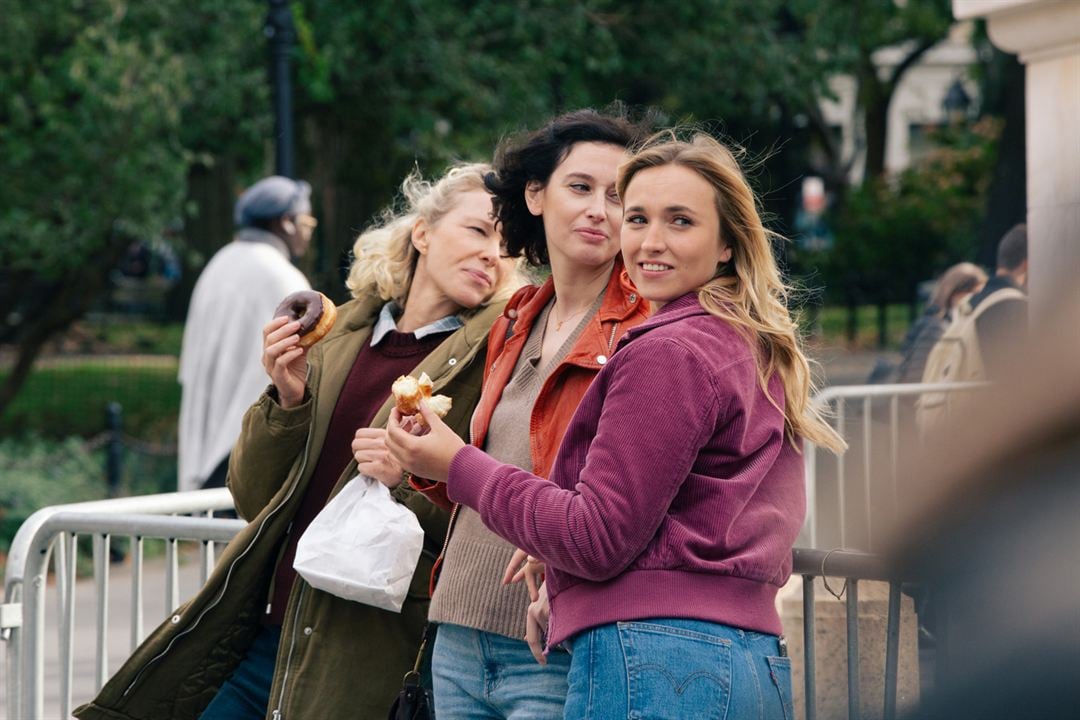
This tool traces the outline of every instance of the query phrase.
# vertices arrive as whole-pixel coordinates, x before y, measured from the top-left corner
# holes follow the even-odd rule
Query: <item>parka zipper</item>
[[[146,663],[123,692],[122,697],[126,697],[149,668],[168,653],[176,642],[182,637],[194,631],[205,615],[219,604],[228,588],[232,573],[236,565],[255,545],[270,519],[288,503],[292,496],[306,467],[312,436],[316,406],[315,393],[312,393],[312,422],[308,428],[303,459],[296,475],[296,479],[283,501],[264,518],[251,542],[235,559],[230,566],[221,590],[215,599],[200,612],[194,623],[183,631],[174,636],[161,652]],[[309,366],[305,384],[310,380],[311,370]]]
[[[273,716],[274,720],[278,720],[283,717],[281,709],[284,700],[291,663],[291,660],[296,643],[296,635],[299,624],[299,619],[305,592],[308,586],[305,581],[300,587],[293,616],[293,625],[290,640],[290,644],[281,683],[281,688],[277,705],[273,712]]]

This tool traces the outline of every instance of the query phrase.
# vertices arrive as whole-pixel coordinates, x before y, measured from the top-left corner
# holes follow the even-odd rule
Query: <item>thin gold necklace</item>
[[[585,312],[592,305],[583,308],[570,315],[565,317],[560,321],[555,311],[557,300],[555,305],[553,305],[550,315],[554,317],[556,322],[556,332],[559,332],[565,322]]]

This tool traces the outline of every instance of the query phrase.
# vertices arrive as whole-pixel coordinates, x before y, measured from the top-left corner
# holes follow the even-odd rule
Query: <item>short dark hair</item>
[[[641,121],[632,121],[623,107],[616,106],[601,112],[591,109],[582,109],[562,114],[535,131],[520,133],[503,140],[496,151],[493,163],[494,171],[485,178],[485,184],[493,196],[494,209],[506,246],[507,253],[512,257],[524,255],[530,264],[537,266],[546,264],[549,260],[542,218],[533,215],[525,203],[525,192],[530,181],[546,184],[557,167],[566,157],[576,143],[587,142],[605,143],[629,149],[645,137],[653,118],[651,113],[644,115]]]
[[[1021,223],[1014,226],[1003,236],[998,245],[996,266],[1000,270],[1014,270],[1027,260],[1027,237],[1026,224]]]

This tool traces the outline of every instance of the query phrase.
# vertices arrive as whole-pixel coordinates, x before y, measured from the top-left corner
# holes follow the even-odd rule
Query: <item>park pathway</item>
[[[96,691],[96,627],[97,603],[95,583],[91,577],[77,581],[72,700],[75,707],[91,699]],[[131,566],[130,560],[111,565],[108,612],[109,629],[107,639],[108,659],[106,676],[117,670],[132,650],[130,626],[132,617]],[[60,675],[58,659],[57,604],[55,587],[51,579],[47,600],[44,685],[45,689],[44,720],[65,720],[60,712]],[[166,565],[163,556],[143,559],[144,632],[149,633],[168,615],[172,608],[166,608]],[[182,603],[197,591],[201,583],[196,555],[182,555],[180,566],[180,598]],[[6,682],[0,682],[0,720],[14,720],[7,712]],[[5,656],[0,664],[5,678],[10,670],[7,666],[6,645],[0,644]]]

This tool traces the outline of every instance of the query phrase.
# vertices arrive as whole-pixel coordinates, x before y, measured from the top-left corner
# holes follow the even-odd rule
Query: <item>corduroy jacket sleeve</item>
[[[547,562],[580,577],[601,582],[616,576],[629,566],[653,538],[701,450],[714,434],[723,409],[708,370],[692,351],[673,340],[641,341],[629,345],[613,358],[590,387],[566,433],[549,480],[497,461],[473,447],[462,448],[453,460],[447,485],[450,498],[477,510],[488,527],[512,543]]]
[[[250,521],[260,513],[287,480],[297,459],[303,452],[310,424],[313,403],[309,393],[305,393],[304,403],[294,408],[284,409],[279,405],[270,391],[263,394],[244,416],[241,433],[230,455],[227,484],[233,496],[237,512],[243,518]]]

